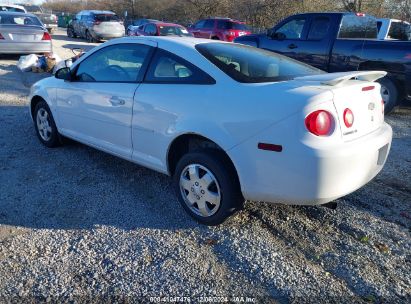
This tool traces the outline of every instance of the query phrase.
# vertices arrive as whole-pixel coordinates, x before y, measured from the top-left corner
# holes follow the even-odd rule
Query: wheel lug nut
[[[197,182],[195,182],[195,185],[198,186],[200,184]]]
[[[205,191],[203,190],[201,190],[201,194],[205,194]]]

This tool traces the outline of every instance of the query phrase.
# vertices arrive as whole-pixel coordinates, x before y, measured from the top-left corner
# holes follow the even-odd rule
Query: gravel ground
[[[164,298],[169,301],[188,300],[199,302],[206,300],[243,300],[239,296],[248,297],[255,302],[288,303],[303,302],[347,302],[402,303],[411,302],[411,165],[411,109],[403,106],[386,119],[393,126],[395,135],[389,160],[381,174],[362,189],[338,201],[337,211],[321,207],[297,207],[248,202],[245,209],[222,226],[211,228],[197,225],[184,213],[172,191],[170,178],[77,143],[71,143],[56,149],[47,149],[37,141],[27,108],[28,85],[43,75],[18,72],[15,67],[18,57],[2,57],[0,64],[0,302],[58,301],[73,302],[142,302],[154,297],[190,297],[189,299]],[[72,55],[68,48],[81,45],[92,47],[80,40],[68,39],[61,31],[54,35],[54,49],[62,58]],[[210,296],[223,298],[200,298]]]

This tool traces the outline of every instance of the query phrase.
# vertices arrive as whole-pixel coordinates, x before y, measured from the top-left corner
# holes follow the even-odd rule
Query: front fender
[[[56,121],[56,85],[53,85],[53,83],[56,79],[50,77],[39,81],[32,85],[28,98],[29,110],[30,115],[33,120],[33,112],[35,104],[34,103],[40,98],[44,100],[48,105]]]

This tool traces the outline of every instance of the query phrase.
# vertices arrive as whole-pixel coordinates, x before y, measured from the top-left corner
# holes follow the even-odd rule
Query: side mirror
[[[280,32],[276,32],[272,34],[271,37],[271,38],[275,40],[282,41],[286,39],[286,35],[283,33]]]
[[[71,69],[69,67],[65,67],[56,71],[55,76],[55,78],[60,79],[67,81],[71,81]]]

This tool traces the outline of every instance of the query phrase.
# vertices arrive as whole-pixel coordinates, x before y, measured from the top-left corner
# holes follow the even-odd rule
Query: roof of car
[[[154,21],[156,22],[151,22],[149,23],[153,23],[160,26],[175,26],[182,27],[181,25],[174,23],[166,22],[158,21]]]
[[[150,41],[159,43],[161,42],[165,42],[169,44],[187,46],[192,48],[196,45],[200,44],[209,43],[228,43],[228,42],[212,40],[210,39],[204,39],[191,37],[187,37],[155,36],[128,36],[130,37],[125,37],[114,40],[112,40],[113,44],[116,41],[130,42],[135,41]]]
[[[97,10],[85,10],[81,12],[85,13],[84,12],[96,14],[115,14],[115,13],[111,11]]]
[[[24,9],[24,6],[20,5],[10,4],[0,4],[0,6],[6,7],[19,8]]]

